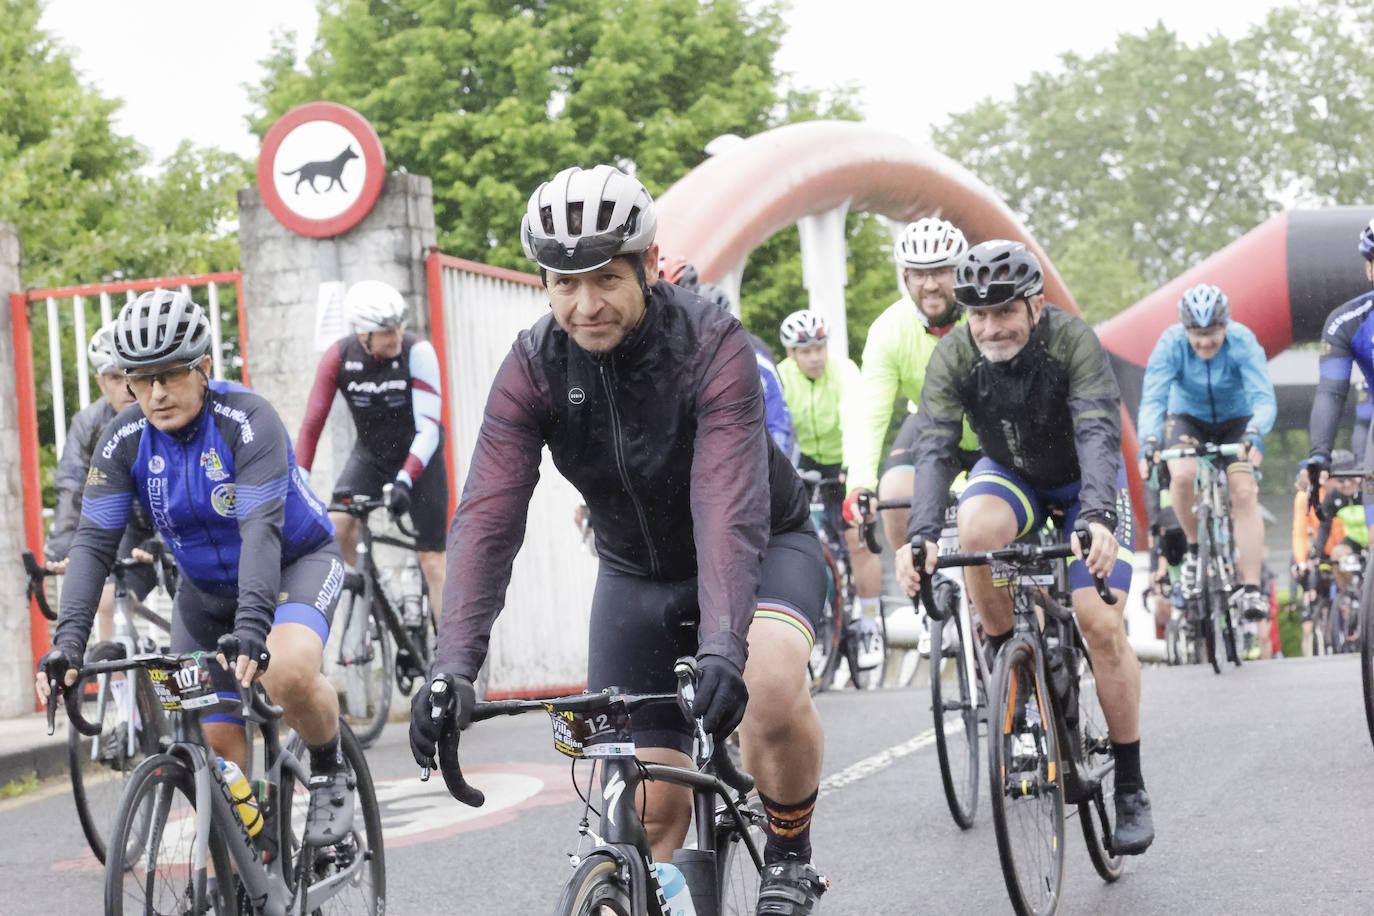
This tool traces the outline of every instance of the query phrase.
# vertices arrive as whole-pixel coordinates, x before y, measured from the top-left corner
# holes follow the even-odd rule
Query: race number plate
[[[557,711],[547,707],[553,726],[555,749],[567,756],[577,759],[633,756],[635,751],[628,710],[621,700],[612,700],[603,708],[590,712]]]
[[[218,701],[218,697],[210,684],[209,672],[202,666],[194,663],[189,663],[178,667],[150,668],[148,672],[155,691],[164,710],[171,711],[193,709],[211,705]]]

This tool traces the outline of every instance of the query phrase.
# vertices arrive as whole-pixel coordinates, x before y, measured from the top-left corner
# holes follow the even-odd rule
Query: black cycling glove
[[[411,504],[411,484],[398,480],[392,484],[388,502],[388,511],[393,517],[403,515],[409,511]]]
[[[64,683],[65,675],[68,670],[80,670],[84,660],[84,652],[82,648],[72,643],[54,644],[53,649],[40,660],[38,668],[44,672],[49,682],[55,681],[60,685]]]
[[[476,700],[474,686],[468,678],[436,663],[420,688],[412,699],[411,721],[409,732],[410,747],[417,765],[433,769],[436,765],[434,758],[442,724],[432,716],[433,699],[431,686],[436,675],[447,673],[453,676],[453,697],[445,715],[453,717],[460,729],[468,727]]]
[[[701,718],[703,727],[707,733],[722,739],[734,731],[742,720],[748,699],[748,693],[742,673],[734,663],[722,656],[707,654],[698,657],[699,673],[692,711],[694,716]]]

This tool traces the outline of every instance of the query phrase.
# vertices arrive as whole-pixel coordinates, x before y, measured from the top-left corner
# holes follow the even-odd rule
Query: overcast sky
[[[871,122],[921,141],[927,138],[930,125],[986,97],[1005,98],[1033,72],[1055,67],[1059,55],[1069,50],[1086,56],[1112,46],[1121,32],[1139,32],[1160,20],[1191,43],[1218,32],[1236,38],[1281,4],[1270,0],[1152,0],[1138,4],[1008,0],[913,0],[793,0],[779,63],[804,88],[857,85],[860,103]],[[245,125],[250,106],[243,84],[260,80],[258,61],[267,55],[273,30],[283,28],[298,32],[298,55],[310,46],[317,23],[314,0],[239,0],[231,5],[201,0],[49,0],[42,24],[75,50],[78,68],[106,95],[125,100],[117,125],[163,159],[184,139],[256,157],[256,142]]]

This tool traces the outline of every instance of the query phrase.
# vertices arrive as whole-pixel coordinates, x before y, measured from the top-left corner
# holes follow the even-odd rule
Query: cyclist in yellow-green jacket
[[[844,426],[861,383],[859,367],[851,359],[831,358],[828,351],[829,327],[824,317],[811,309],[790,313],[780,327],[780,338],[788,356],[777,367],[785,399],[794,425],[799,453],[798,470],[816,470],[827,480],[844,479]],[[881,590],[881,568],[879,559],[860,542],[857,529],[845,525],[841,512],[846,491],[844,482],[822,484],[819,495],[825,506],[825,521],[835,539],[843,538],[848,546],[857,594],[866,608],[876,608]]]
[[[894,247],[894,258],[901,273],[902,296],[871,324],[863,354],[860,393],[853,403],[844,431],[844,454],[849,471],[843,517],[852,525],[857,523],[855,504],[859,490],[876,491],[881,499],[911,498],[913,490],[912,436],[915,405],[919,403],[927,366],[938,341],[964,318],[954,296],[954,267],[969,249],[963,233],[949,221],[925,217],[907,226]],[[914,413],[906,418],[886,457],[881,455],[883,441],[891,422],[894,403],[899,394],[908,400]],[[882,525],[889,544],[895,549],[905,541],[907,511],[885,511]],[[977,449],[977,440],[965,422],[960,448],[968,453]]]

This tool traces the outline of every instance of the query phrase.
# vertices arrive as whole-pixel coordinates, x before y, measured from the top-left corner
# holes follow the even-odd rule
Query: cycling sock
[[[1116,762],[1115,775],[1117,792],[1137,791],[1145,788],[1140,769],[1140,742],[1138,738],[1135,742],[1112,742],[1113,754]]]
[[[1259,594],[1260,590],[1259,585],[1247,584],[1243,586],[1244,593]]]
[[[1187,548],[1189,555],[1195,558],[1199,555],[1199,546],[1197,542],[1192,542],[1187,545]]]
[[[767,816],[767,836],[764,852],[764,864],[772,864],[787,858],[799,859],[804,862],[810,861],[812,851],[809,837],[811,821],[818,795],[818,788],[804,799],[796,803],[784,804],[775,801],[760,792],[759,796]]]
[[[878,616],[881,611],[881,597],[862,597],[859,599],[862,612],[869,616]]]
[[[339,736],[337,736],[325,745],[318,746],[308,745],[312,773],[318,773],[335,770],[342,762]]]

